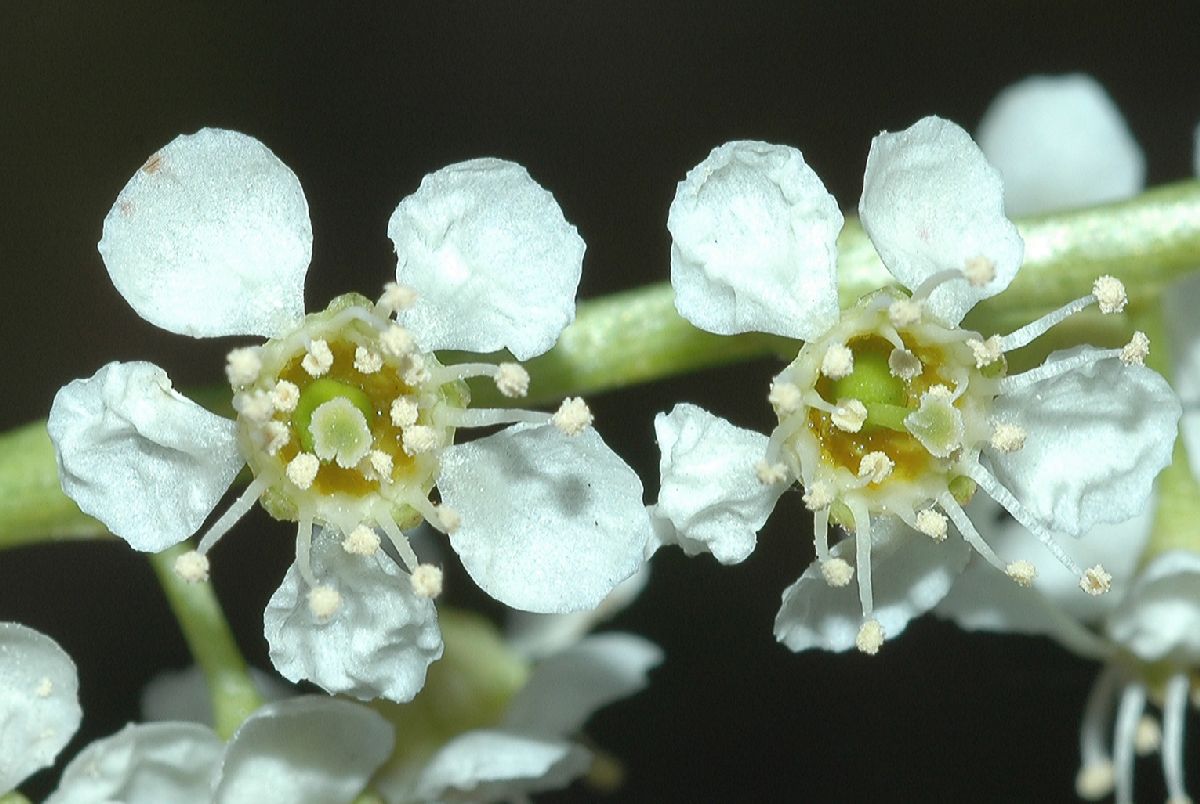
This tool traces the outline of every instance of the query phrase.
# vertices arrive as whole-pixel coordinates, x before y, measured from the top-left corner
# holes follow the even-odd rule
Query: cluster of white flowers
[[[137,550],[158,551],[185,540],[201,527],[246,464],[255,478],[175,567],[189,581],[208,578],[208,551],[258,500],[273,517],[298,522],[295,564],[267,609],[266,632],[277,669],[290,680],[309,679],[331,692],[408,701],[421,687],[426,668],[443,651],[431,598],[442,590],[440,569],[420,562],[403,532],[425,521],[446,534],[471,577],[493,597],[514,608],[555,613],[591,608],[640,567],[651,530],[638,477],[591,429],[592,416],[581,399],[568,399],[556,413],[469,407],[465,378],[489,376],[506,398],[525,395],[530,378],[517,362],[441,364],[431,350],[508,351],[520,361],[547,351],[572,318],[585,245],[550,195],[516,164],[487,158],[453,165],[426,177],[418,191],[400,202],[387,227],[398,257],[396,276],[376,302],[353,294],[337,298],[325,311],[304,317],[302,291],[313,242],[306,202],[296,176],[259,141],[235,132],[207,129],[169,143],[129,180],[105,222],[100,251],[116,287],[142,317],[168,330],[193,336],[263,335],[267,343],[233,350],[226,365],[237,421],[212,414],[175,392],[163,369],[148,363],[112,363],[59,391],[48,421],[65,493]],[[512,425],[467,443],[454,443],[456,429]]]
[[[662,454],[662,489],[657,508],[660,538],[694,552],[705,548],[724,561],[739,561],[753,549],[755,535],[783,490],[795,480],[803,484],[805,505],[815,513],[816,563],[784,594],[774,633],[788,648],[877,651],[883,641],[943,598],[973,550],[1018,584],[1028,587],[1037,572],[1030,560],[1001,561],[961,507],[978,488],[1001,504],[1092,594],[1107,592],[1112,578],[1101,564],[1080,569],[1055,534],[1080,535],[1095,524],[1125,520],[1143,508],[1155,477],[1170,458],[1181,406],[1163,378],[1143,365],[1150,343],[1141,332],[1119,350],[1082,347],[1053,354],[1037,369],[1009,376],[1005,354],[1029,344],[1060,321],[1094,304],[1105,314],[1119,313],[1127,302],[1123,286],[1114,277],[1098,277],[1091,293],[1005,336],[986,337],[959,326],[971,306],[1007,288],[1021,265],[1024,244],[1004,212],[1002,182],[966,131],[932,116],[899,133],[881,133],[871,144],[858,213],[884,265],[903,289],[885,288],[841,309],[837,291],[836,238],[844,222],[836,203],[796,149],[759,142],[732,142],[715,149],[680,185],[667,223],[673,237],[672,278],[680,314],[703,329],[724,335],[755,330],[806,340],[797,357],[772,383],[768,398],[780,422],[768,438],[734,427],[693,406],[680,406],[656,422]],[[829,524],[841,525],[855,535],[830,548]],[[952,522],[963,540],[946,539]]]

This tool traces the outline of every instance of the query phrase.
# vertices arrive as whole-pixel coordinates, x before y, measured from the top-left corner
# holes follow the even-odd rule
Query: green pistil
[[[888,364],[888,355],[873,349],[857,351],[854,356],[854,367],[849,375],[833,382],[832,389],[834,400],[855,399],[863,403],[867,411],[865,425],[885,428],[899,432],[907,432],[903,420],[911,411],[906,405],[906,391],[903,381],[893,375]]]
[[[370,398],[362,389],[328,378],[322,378],[313,382],[303,389],[291,420],[301,446],[305,452],[313,452],[314,440],[310,427],[314,411],[325,403],[337,398],[343,398],[347,400],[365,416],[369,428],[374,420],[375,414]]]

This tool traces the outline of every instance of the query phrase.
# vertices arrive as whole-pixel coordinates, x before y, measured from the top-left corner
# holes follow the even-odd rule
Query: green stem
[[[229,739],[244,720],[263,703],[255,687],[210,583],[188,583],[174,572],[175,559],[190,549],[185,543],[149,557],[170,606],[179,623],[191,653],[205,675],[212,701],[215,731],[223,739]]]

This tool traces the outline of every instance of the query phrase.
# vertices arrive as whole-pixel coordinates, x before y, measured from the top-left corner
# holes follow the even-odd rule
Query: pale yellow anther
[[[910,381],[922,373],[923,367],[918,358],[911,352],[906,349],[893,349],[888,358],[889,371],[892,375],[904,381]]]
[[[776,380],[771,383],[768,396],[768,401],[772,406],[777,416],[789,416],[799,411],[803,406],[803,395],[799,387],[793,383],[786,381]]]
[[[827,585],[838,588],[847,586],[853,578],[854,568],[842,558],[830,558],[820,563],[820,570]]]
[[[257,347],[242,347],[230,351],[227,356],[226,375],[232,387],[248,385],[257,380],[262,368],[261,358]]]
[[[365,556],[373,556],[380,548],[381,540],[376,532],[371,528],[361,523],[345,536],[341,545],[344,551],[350,554]]]
[[[39,681],[34,690],[34,694],[38,697],[43,699],[48,698],[53,694],[54,688],[53,681],[47,677],[42,677]]]
[[[1023,428],[1008,422],[999,422],[994,424],[994,428],[990,440],[990,446],[997,451],[1004,453],[1010,453],[1020,450],[1025,444],[1027,433]]]
[[[984,341],[976,338],[967,339],[965,343],[972,351],[976,364],[976,368],[981,369],[1000,360],[1003,353],[999,337],[994,335]]]
[[[206,582],[209,578],[210,563],[206,556],[193,550],[180,555],[174,562],[174,571],[181,578],[189,583]]]
[[[413,592],[421,597],[432,599],[440,596],[443,590],[443,573],[439,567],[429,564],[419,564],[412,572],[410,579]]]
[[[299,453],[287,465],[286,472],[288,479],[299,488],[303,490],[309,489],[315,479],[321,464],[316,456],[309,453]]]
[[[987,257],[977,256],[966,261],[963,272],[969,283],[974,287],[982,287],[995,280],[996,270],[995,263]]]
[[[1096,279],[1094,283],[1092,293],[1096,297],[1100,311],[1104,314],[1121,313],[1126,306],[1128,299],[1123,283],[1115,277],[1104,275]]]
[[[439,442],[437,431],[432,427],[421,425],[413,425],[404,430],[402,440],[403,450],[410,456],[432,452],[438,448]]]
[[[1135,331],[1129,343],[1122,347],[1120,354],[1120,360],[1126,365],[1135,365],[1142,366],[1150,350],[1150,343],[1146,333],[1139,331]]]
[[[401,396],[393,401],[390,408],[390,418],[393,425],[404,428],[414,425],[418,419],[419,409],[417,402],[413,398]]]
[[[1111,589],[1112,576],[1098,564],[1087,569],[1080,580],[1079,585],[1082,590],[1093,596],[1098,596],[1107,592]]]
[[[234,395],[233,406],[240,415],[254,422],[266,422],[275,414],[275,408],[270,394],[260,389]]]
[[[835,427],[845,432],[856,433],[860,431],[867,418],[867,409],[861,401],[853,399],[839,401],[830,416],[831,420]]]
[[[404,371],[402,378],[407,385],[415,387],[423,385],[430,380],[430,374],[423,355],[413,353],[407,357],[408,366]]]
[[[809,485],[805,490],[802,496],[802,501],[809,510],[814,511],[823,509],[831,505],[835,498],[833,489],[828,483],[821,481],[816,481]]]
[[[529,373],[519,364],[511,362],[498,364],[495,380],[496,387],[502,395],[511,398],[524,397],[528,392],[530,381]]]
[[[550,419],[554,426],[565,434],[573,436],[579,434],[593,423],[594,417],[589,408],[582,398],[576,397],[567,397]]]
[[[341,597],[337,590],[329,586],[322,585],[312,588],[307,595],[307,600],[310,611],[318,621],[327,621],[337,612],[341,605]]]
[[[944,541],[948,534],[948,521],[946,516],[931,508],[927,508],[917,512],[915,520],[917,528],[920,532],[930,537],[936,541]]]
[[[1162,731],[1158,722],[1152,715],[1143,715],[1137,725],[1134,737],[1134,747],[1137,754],[1144,756],[1154,753],[1160,749],[1162,741]]]
[[[320,377],[327,373],[332,366],[334,361],[332,352],[327,342],[321,339],[316,339],[311,342],[301,363],[302,368],[312,377]]]
[[[885,633],[880,623],[876,620],[870,619],[863,623],[858,632],[855,643],[858,650],[869,655],[874,655],[878,653],[885,639]]]
[[[461,524],[461,515],[454,509],[444,504],[436,507],[436,516],[438,520],[437,524],[441,530],[448,534],[452,534],[458,529]]]
[[[408,330],[396,324],[392,324],[379,335],[379,343],[384,353],[394,357],[402,357],[413,353],[416,348],[415,340]]]
[[[355,351],[354,366],[356,370],[363,374],[373,374],[379,372],[383,365],[383,360],[381,355],[362,346],[358,346]]]
[[[368,459],[372,469],[378,478],[385,479],[390,479],[394,466],[394,462],[392,456],[387,453],[380,450],[372,450],[368,455]]]
[[[841,379],[848,376],[852,373],[854,365],[853,352],[843,344],[834,344],[828,348],[822,360],[821,373],[832,379]]]
[[[878,484],[888,477],[894,467],[894,463],[883,451],[874,451],[868,453],[861,458],[858,474],[859,478],[867,478],[871,484]]]
[[[764,485],[773,485],[777,483],[784,482],[788,476],[787,467],[782,463],[770,463],[765,460],[759,460],[755,465],[755,473],[760,483]]]
[[[1031,587],[1037,575],[1036,567],[1030,562],[1026,560],[1017,560],[1006,565],[1005,570],[1007,576],[1021,587]]]
[[[287,423],[273,420],[266,423],[263,427],[263,432],[265,440],[265,449],[268,455],[274,456],[278,454],[280,450],[290,442],[291,436],[291,429]]]
[[[299,401],[300,393],[298,386],[286,380],[280,380],[274,387],[270,393],[270,399],[275,409],[281,412],[288,413],[294,411]]]
[[[1106,797],[1111,793],[1115,785],[1115,768],[1111,762],[1098,762],[1082,767],[1076,777],[1075,783],[1077,795],[1081,798],[1091,801],[1097,801]]]
[[[889,319],[893,326],[899,328],[912,326],[920,321],[922,313],[922,306],[920,302],[909,299],[900,299],[891,303],[888,308]]]
[[[416,302],[417,294],[413,288],[394,282],[389,282],[384,285],[384,289],[376,305],[389,315],[398,311],[410,308]]]

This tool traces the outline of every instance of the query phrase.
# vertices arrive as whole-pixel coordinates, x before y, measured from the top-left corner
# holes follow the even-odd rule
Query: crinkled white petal
[[[304,315],[303,285],[312,250],[312,233],[306,201],[297,177],[261,141],[237,132],[210,128],[175,138],[138,170],[123,189],[104,222],[99,249],[115,287],[143,319],[170,331],[191,336],[256,335],[271,337],[283,334]]]
[[[212,779],[220,764],[225,745],[210,728],[191,723],[155,723],[140,725],[131,724],[115,734],[92,743],[76,756],[64,771],[59,787],[47,800],[46,804],[95,804],[99,802],[123,802],[127,804],[208,804],[211,800]]]
[[[263,706],[245,721],[230,741],[213,795],[213,804],[262,804],[266,802],[287,802],[291,804],[332,804],[353,801],[363,790],[373,773],[388,759],[394,746],[394,728],[375,711],[352,702],[319,696],[305,696]]]
[[[1015,227],[1004,215],[1004,197],[1000,177],[965,131],[953,123],[937,117],[926,117],[901,133],[882,133],[873,140],[867,162],[859,208],[862,223],[887,268],[903,286],[913,290],[933,274],[950,269],[963,269],[968,262],[982,257],[993,262],[996,277],[981,288],[960,280],[947,282],[934,290],[925,307],[948,324],[956,324],[979,301],[1003,291],[1014,278],[1022,261],[1023,243]]]
[[[312,613],[307,600],[309,589],[294,562],[269,602],[264,615],[264,631],[275,668],[290,681],[309,680],[331,693],[346,694],[366,701],[380,696],[399,702],[409,701],[422,689],[429,664],[442,656],[443,644],[433,601],[415,594],[409,579],[382,550],[366,557],[345,551],[335,533],[318,530],[314,534],[310,556],[312,570],[318,583],[338,590],[342,604],[330,619],[322,622]]]
[[[1200,479],[1200,318],[1196,315],[1200,307],[1200,273],[1193,273],[1172,285],[1161,297],[1164,321],[1169,337],[1173,371],[1172,380],[1176,392],[1185,403],[1183,415],[1180,422],[1180,434],[1187,452],[1193,474]]]
[[[1128,198],[1142,190],[1145,173],[1145,158],[1115,103],[1100,84],[1090,76],[1078,73],[1058,76],[1032,76],[1006,88],[993,100],[978,128],[978,142],[983,153],[1003,178],[1005,209],[1009,215],[1023,215],[1091,205]]]
[[[1189,550],[1171,550],[1155,557],[1139,576],[1120,607],[1110,616],[1107,625],[1108,636],[1125,649],[1147,662],[1166,661],[1178,666],[1194,666],[1200,659],[1200,555]]]
[[[444,502],[461,515],[461,526],[449,536],[468,573],[482,589],[506,605],[527,611],[558,613],[594,608],[620,583],[639,569],[651,531],[649,517],[642,503],[642,484],[632,470],[590,429],[570,437],[552,427],[518,424],[485,438],[445,449],[439,486]]]
[[[523,657],[536,659],[567,649],[578,642],[599,623],[614,616],[633,602],[645,587],[650,575],[650,565],[648,562],[629,578],[622,582],[594,609],[563,614],[542,614],[513,610],[507,616],[505,626],[505,641],[508,647]]]
[[[140,701],[141,720],[150,722],[161,721],[190,722],[212,727],[214,722],[210,692],[202,669],[196,664],[183,669],[158,673],[143,689]],[[296,694],[296,689],[272,675],[251,666],[248,671],[255,688],[264,701],[271,702],[285,699]]]
[[[78,675],[73,661],[55,641],[35,630],[16,623],[0,623],[0,791],[13,790],[27,777],[39,769],[50,766],[78,728],[82,714],[78,698]]]
[[[533,180],[521,165],[490,157],[454,164],[426,176],[417,191],[400,202],[387,225],[398,258],[397,281],[418,291],[414,307],[401,312],[398,320],[418,334],[423,348],[491,352],[507,347],[518,360],[525,360],[547,351],[574,317],[574,298],[580,278],[585,245],[572,224],[568,223],[553,196]]]
[[[1152,489],[1153,480],[1170,459],[1181,409],[1175,394],[1159,374],[1143,366],[1126,366],[1116,358],[1107,358],[996,399],[995,418],[1022,426],[1028,436],[1022,449],[1008,453],[992,452],[984,453],[997,479],[1051,531],[1078,536],[1096,524],[1128,520],[1143,509]],[[1047,365],[1093,349],[1087,346],[1053,353],[1046,360]]]
[[[410,796],[402,801],[487,802],[512,800],[531,793],[564,787],[587,770],[591,761],[589,753],[580,746],[565,741],[549,740],[491,730],[477,730],[462,734],[446,744],[428,761]]]
[[[1038,570],[1032,589],[1022,587],[980,557],[975,555],[944,600],[934,610],[938,615],[952,620],[964,629],[1051,636],[1077,652],[1098,657],[1107,651],[1098,637],[1080,636],[1086,632],[1079,624],[1098,624],[1121,603],[1133,579],[1142,550],[1149,537],[1153,516],[1152,505],[1127,522],[1094,526],[1080,538],[1061,542],[1062,550],[1080,566],[1102,565],[1112,576],[1112,593],[1097,596],[1080,593],[1078,577],[1045,553],[1032,535],[1003,512],[998,505],[978,494],[969,509],[970,518],[986,542],[1006,564],[1018,560],[1031,560]]]
[[[763,486],[753,467],[766,456],[768,437],[739,427],[694,405],[677,404],[669,414],[658,414],[655,418],[655,430],[660,451],[661,488],[654,515],[666,519],[675,528],[674,539],[689,556],[708,551],[722,564],[739,563],[754,550],[757,535],[787,485],[782,482]]]
[[[606,633],[583,638],[578,644],[546,657],[537,663],[527,683],[513,698],[503,720],[503,727],[509,731],[550,738],[570,736],[579,732],[593,712],[615,701],[632,695],[647,686],[647,672],[662,662],[662,650],[649,641],[630,634]]]
[[[671,280],[680,314],[698,327],[721,335],[757,331],[807,339],[821,335],[837,321],[839,312],[836,279],[836,239],[844,221],[837,204],[796,148],[751,141],[734,141],[716,148],[680,182],[667,219],[672,239]]]
[[[51,408],[47,428],[56,450],[60,477],[65,492],[86,513],[99,519],[114,533],[141,551],[162,551],[193,534],[212,511],[245,463],[237,443],[235,424],[200,407],[173,390],[164,370],[145,362],[111,363],[103,366],[91,379],[74,381],[60,389]]]
[[[897,520],[879,518],[872,521],[872,561],[874,608],[873,616],[881,625],[887,640],[898,636],[912,619],[924,613],[941,601],[966,564],[971,552],[964,540],[952,538],[939,542],[909,529]],[[838,652],[853,648],[863,619],[856,581],[840,588],[831,586],[824,580],[818,561],[808,567],[799,580],[783,593],[782,605],[775,621],[775,637],[796,652],[814,648]],[[855,537],[848,537],[832,548],[831,555],[855,565]]]

